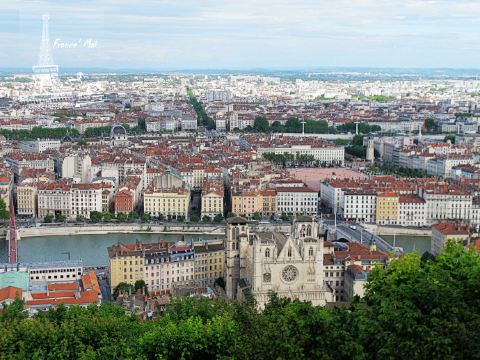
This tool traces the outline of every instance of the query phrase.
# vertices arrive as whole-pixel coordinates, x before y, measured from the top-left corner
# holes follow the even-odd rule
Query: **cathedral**
[[[258,303],[259,308],[263,308],[268,301],[270,291],[276,292],[277,296],[309,301],[314,305],[325,305],[330,299],[330,292],[327,292],[324,283],[323,258],[323,240],[318,237],[316,224],[313,218],[306,216],[298,216],[293,223],[290,233],[252,231],[246,219],[239,217],[228,219],[226,243],[226,266],[225,271],[226,289],[228,298],[241,300],[248,294],[252,294]]]

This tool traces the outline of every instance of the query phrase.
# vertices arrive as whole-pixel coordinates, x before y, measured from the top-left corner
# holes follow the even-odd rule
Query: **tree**
[[[290,216],[284,212],[282,212],[281,217],[280,216],[281,220],[285,221],[289,221],[290,220]]]
[[[480,343],[471,341],[471,336],[480,324],[480,299],[472,294],[478,286],[480,277],[480,256],[472,249],[464,249],[461,244],[448,243],[444,252],[436,256],[434,261],[428,260],[423,263],[417,253],[405,255],[391,263],[387,269],[375,269],[367,282],[365,299],[353,309],[355,326],[354,332],[358,333],[360,342],[365,344],[365,350],[369,353],[375,353],[384,358],[405,358],[409,357],[442,359],[449,358],[462,358],[462,354],[480,354]],[[371,342],[375,338],[375,344]]]
[[[428,132],[432,132],[434,131],[436,127],[436,123],[435,119],[428,117],[430,118],[426,118],[425,121],[424,125],[427,131]]]
[[[112,295],[113,299],[116,299],[122,292],[125,293],[132,292],[132,286],[124,282],[121,282],[115,287]]]
[[[211,222],[212,220],[210,216],[206,215],[205,214],[202,218],[202,222],[207,223]]]
[[[447,143],[449,140],[451,144],[455,144],[455,134],[449,134],[445,136],[444,141],[445,142]]]
[[[120,222],[125,222],[127,219],[127,215],[125,213],[121,212],[117,214],[117,220]]]
[[[44,218],[44,222],[47,223],[52,223],[54,219],[54,215],[50,214],[47,214]]]
[[[190,221],[193,222],[199,222],[200,220],[200,216],[196,214],[192,214],[190,217]]]
[[[144,295],[148,296],[149,294],[148,290],[148,286],[146,284],[144,280],[137,280],[134,285],[135,292],[139,292],[137,291],[140,290],[142,291]]]
[[[289,133],[300,133],[302,130],[302,125],[298,118],[290,118],[286,121],[285,126],[285,131]]]
[[[128,220],[130,221],[134,221],[138,219],[139,217],[138,213],[135,211],[133,211],[128,214]]]
[[[150,221],[150,214],[147,213],[143,213],[141,217],[142,222],[146,222]]]
[[[0,199],[0,220],[5,220],[9,219],[10,215],[8,210],[6,210],[6,205],[4,200],[2,199]]]
[[[113,214],[110,212],[105,212],[101,215],[103,216],[103,220],[106,222],[110,222],[114,218],[114,214]]]
[[[102,213],[97,211],[91,211],[90,214],[90,219],[93,223],[97,223],[101,221],[102,219]]]
[[[223,215],[219,214],[215,215],[215,216],[213,220],[215,223],[219,223],[223,221],[224,219]]]
[[[261,214],[259,212],[255,212],[253,215],[253,219],[258,221],[259,220],[263,219],[262,218]]]
[[[65,222],[66,218],[65,216],[60,213],[59,213],[55,215],[55,222]]]
[[[267,132],[271,129],[270,128],[269,124],[266,118],[261,116],[255,117],[253,129],[255,132]]]

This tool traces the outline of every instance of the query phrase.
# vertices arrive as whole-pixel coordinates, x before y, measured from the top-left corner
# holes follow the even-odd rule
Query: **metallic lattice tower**
[[[50,89],[54,87],[57,83],[58,79],[58,66],[53,63],[53,59],[52,54],[49,33],[49,20],[50,18],[48,14],[43,14],[42,18],[43,22],[42,35],[40,51],[38,60],[38,64],[33,66],[33,70],[35,79],[39,84],[41,89]]]

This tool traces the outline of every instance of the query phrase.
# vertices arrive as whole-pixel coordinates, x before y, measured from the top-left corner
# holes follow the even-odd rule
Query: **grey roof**
[[[227,223],[232,224],[247,224],[248,222],[245,218],[237,216],[235,217],[229,218],[227,219]]]
[[[212,252],[221,251],[225,249],[223,243],[222,244],[218,244],[200,245],[196,245],[195,243],[194,247],[195,251],[197,254],[200,253]]]
[[[313,220],[311,216],[303,215],[298,215],[295,219],[295,221],[300,222],[312,222],[312,220]]]
[[[269,244],[276,245],[277,248],[279,253],[280,253],[288,239],[287,235],[283,233],[275,232],[257,232],[257,235],[259,239],[261,244]]]

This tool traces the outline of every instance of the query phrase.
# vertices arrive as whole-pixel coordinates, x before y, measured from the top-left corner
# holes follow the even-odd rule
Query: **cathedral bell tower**
[[[226,251],[225,268],[225,272],[226,294],[229,299],[235,299],[237,295],[238,282],[240,278],[240,249],[241,239],[244,238],[248,239],[248,224],[247,220],[241,217],[235,217],[227,219],[226,236],[226,242],[225,247]]]

